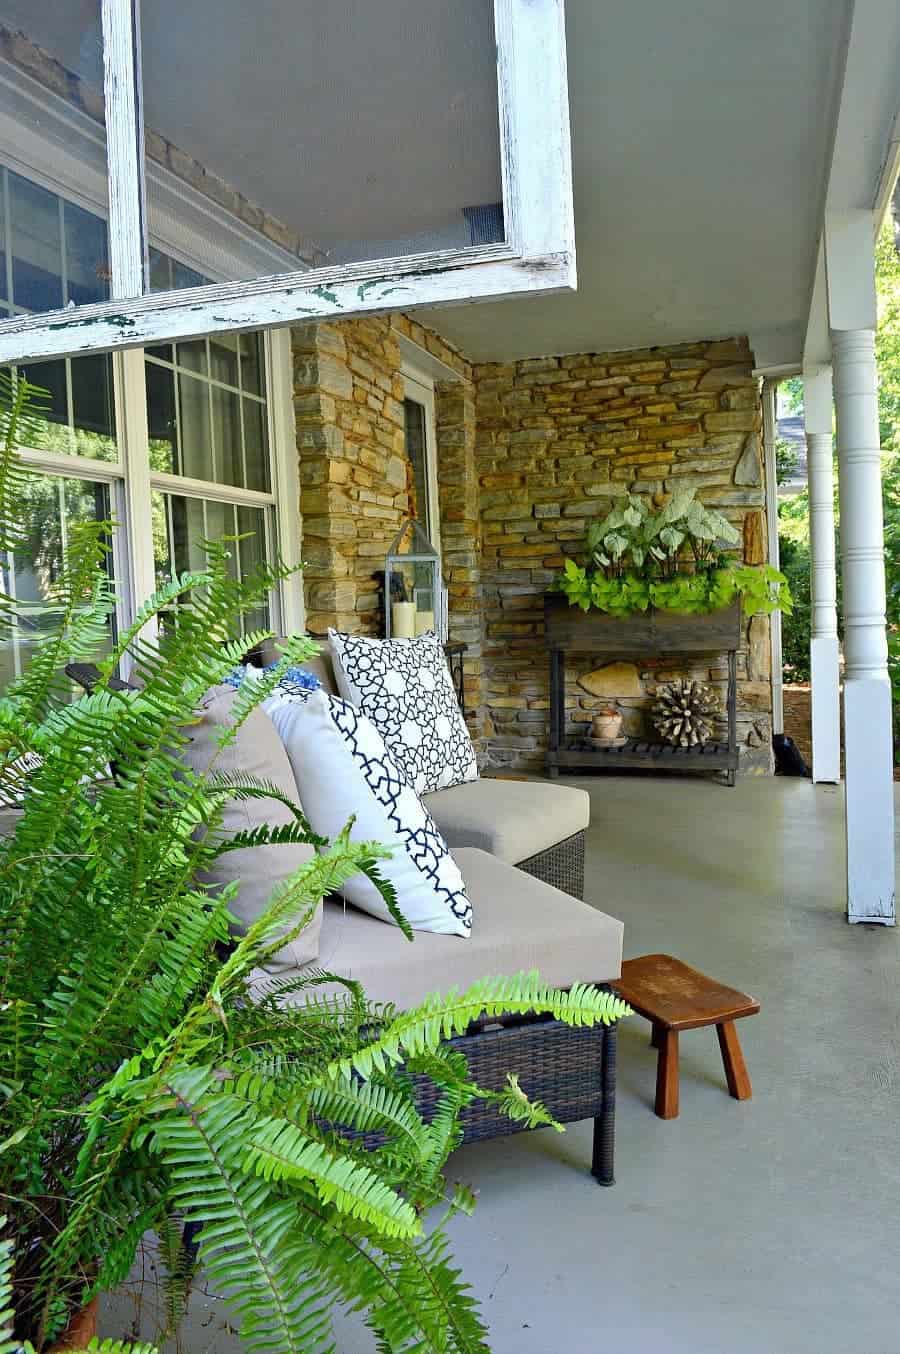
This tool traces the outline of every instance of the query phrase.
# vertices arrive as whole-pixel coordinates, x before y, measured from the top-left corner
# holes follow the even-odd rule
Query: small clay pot
[[[604,711],[594,717],[591,727],[592,737],[598,741],[612,743],[620,737],[623,717],[619,711]]]
[[[98,1300],[95,1296],[84,1308],[74,1313],[60,1339],[47,1349],[46,1354],[62,1354],[66,1351],[87,1349],[90,1342],[97,1334]]]

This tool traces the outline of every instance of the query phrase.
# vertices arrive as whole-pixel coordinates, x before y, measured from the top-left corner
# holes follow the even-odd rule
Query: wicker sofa
[[[589,795],[579,788],[541,781],[481,779],[424,796],[425,803],[454,853],[466,883],[476,920],[470,940],[419,932],[411,949],[396,930],[334,899],[325,903],[318,964],[360,982],[371,999],[409,1006],[434,991],[463,986],[487,974],[537,969],[548,983],[564,988],[581,981],[607,985],[620,975],[623,924],[583,902],[585,846],[590,807]],[[530,1096],[543,1102],[561,1123],[594,1119],[591,1175],[604,1186],[614,1183],[616,1026],[574,1029],[550,1018],[514,1017],[476,1022],[453,1044],[465,1054],[473,1078],[485,1087],[501,1089],[509,1071],[515,1071]],[[462,1116],[466,1143],[519,1131],[519,1126],[479,1101]],[[306,667],[335,695],[337,686],[326,646]],[[419,1096],[426,1113],[433,1088],[422,1082]]]
[[[333,898],[325,903],[318,958],[315,966],[359,981],[371,1000],[411,1006],[433,991],[464,987],[482,976],[538,969],[546,983],[564,988],[581,981],[604,986],[620,976],[623,924],[583,902],[585,834],[589,815],[589,796],[575,787],[536,781],[483,779],[426,796],[428,807],[448,842],[464,877],[476,920],[471,938],[418,932],[411,947],[398,930]],[[501,1089],[509,1072],[516,1072],[526,1093],[545,1104],[561,1123],[594,1119],[591,1173],[600,1184],[613,1184],[616,1068],[616,1027],[571,1028],[549,1017],[511,1016],[475,1022],[452,1044],[465,1054],[473,1080],[486,1087]],[[464,1140],[471,1142],[520,1131],[520,1126],[478,1101],[463,1116]],[[329,658],[325,652],[307,665],[329,691],[337,691]],[[89,690],[96,678],[96,668],[71,664],[67,673]],[[427,1115],[435,1089],[424,1080],[419,1086],[420,1104]]]

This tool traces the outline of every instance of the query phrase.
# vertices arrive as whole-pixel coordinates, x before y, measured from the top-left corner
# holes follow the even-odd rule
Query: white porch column
[[[815,782],[838,782],[840,778],[839,654],[836,599],[835,528],[833,501],[833,405],[831,368],[822,368],[804,376],[804,405],[809,493],[812,613],[810,654],[812,745],[812,775]]]
[[[876,317],[872,212],[852,210],[826,215],[826,260],[839,468],[845,675],[844,690],[848,921],[894,925],[894,828],[891,696],[887,667],[881,464],[874,341]]]

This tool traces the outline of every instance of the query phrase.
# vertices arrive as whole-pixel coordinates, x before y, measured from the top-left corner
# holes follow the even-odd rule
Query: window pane
[[[148,252],[149,274],[149,291],[164,291],[173,289],[171,260],[157,249],[150,247]]]
[[[252,234],[233,264],[233,277],[246,278],[306,268],[493,243],[504,239],[493,0],[383,0],[353,0],[329,7],[318,0],[264,0],[253,6],[242,0],[156,0],[142,8],[142,49],[146,126],[164,140],[152,142],[154,158],[166,141],[166,164],[183,166],[183,176]],[[156,187],[152,173],[147,180],[151,203]]]
[[[245,487],[264,492],[270,492],[269,456],[265,406],[256,400],[245,397],[243,401],[243,424],[245,447],[247,478]]]
[[[117,459],[112,361],[108,354],[92,354],[71,360],[69,364],[72,395],[74,434],[74,451],[78,455],[111,462]]]
[[[217,501],[154,491],[152,498],[153,533],[157,585],[169,581],[174,573],[204,568],[207,559],[200,545],[204,539],[215,540],[250,533],[250,539],[230,542],[230,571],[234,577],[246,577],[266,556],[266,509],[238,507]],[[265,606],[255,610],[245,618],[242,630],[266,627],[269,622],[270,608]],[[190,595],[186,593],[180,605],[190,605]]]
[[[233,387],[238,387],[238,336],[234,334],[223,334],[209,337],[210,376],[215,380]]]
[[[176,361],[179,366],[196,373],[204,375],[208,375],[207,346],[205,338],[179,343],[176,347]]]
[[[212,407],[213,431],[218,481],[223,484],[243,486],[244,482],[240,419],[240,399],[237,393],[212,385],[210,391]]]
[[[427,535],[432,539],[431,531],[428,475],[426,419],[426,408],[417,401],[407,398],[404,402],[406,446],[407,455],[412,467],[415,492],[414,512],[425,528]]]
[[[259,394],[264,394],[262,382],[263,361],[262,356],[262,337],[256,333],[243,333],[239,335],[240,354],[241,386],[244,391]]]
[[[108,251],[108,232],[106,222],[70,202],[65,202],[63,213],[66,277],[66,302],[78,304],[101,301],[108,298],[110,277]]]
[[[28,311],[43,311],[60,308],[64,305],[62,234],[60,201],[57,196],[11,172],[8,176],[10,194],[10,230],[12,261],[12,300],[17,308]]]
[[[237,526],[238,534],[247,538],[239,541],[240,571],[242,578],[251,574],[266,560],[267,554],[265,530],[265,510],[241,506],[237,510]],[[244,619],[244,630],[249,630],[265,628],[269,626],[270,613],[268,606],[249,612]]]
[[[210,431],[209,384],[180,371],[178,375],[180,473],[190,478],[215,481],[217,477],[214,469]]]
[[[177,472],[177,442],[175,404],[174,373],[170,368],[160,366],[148,360],[145,364],[150,462],[151,470],[172,473]]]
[[[73,451],[73,440],[69,425],[68,404],[68,361],[64,359],[55,359],[50,361],[29,364],[22,371],[29,381],[43,389],[45,393],[41,417],[38,421],[41,431],[39,439],[40,449],[69,454]]]
[[[41,635],[53,629],[61,613],[53,593],[59,582],[68,539],[73,526],[80,522],[109,520],[111,513],[107,486],[92,481],[62,477],[35,475],[29,479],[25,490],[28,507],[28,536],[25,545],[15,553],[11,562],[7,559],[3,571],[5,588],[18,602],[19,626],[13,638],[0,645],[0,684],[24,671],[31,659]],[[99,647],[97,656],[109,652],[112,641],[112,628],[110,623],[105,642]]]
[[[3,46],[4,83],[14,94],[23,132],[20,154],[33,128],[58,146],[61,167],[85,201],[63,203],[55,191],[5,169],[3,195],[11,260],[4,260],[2,290],[17,311],[45,311],[105,299],[109,293],[109,263],[106,239],[107,176],[103,84],[103,57],[100,0],[0,0],[0,25],[15,36]],[[96,199],[96,211],[90,211],[90,198]],[[31,97],[37,85],[39,97]]]

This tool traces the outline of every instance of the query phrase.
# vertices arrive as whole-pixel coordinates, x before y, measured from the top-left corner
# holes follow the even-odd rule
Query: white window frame
[[[368,312],[575,288],[576,279],[564,11],[564,0],[494,0],[505,243],[318,269],[307,269],[167,293],[140,295],[144,273],[145,204],[140,87],[140,0],[101,0],[103,20],[112,295],[117,299],[64,311],[14,317],[0,324],[0,363],[138,346],[244,328],[269,328],[307,320],[350,316]]]
[[[156,590],[156,579],[149,523],[151,494],[155,487],[274,510],[275,544],[279,557],[292,566],[301,563],[298,465],[292,406],[292,358],[289,332],[284,329],[263,334],[267,423],[272,482],[270,494],[150,472],[143,347],[112,353],[117,461],[109,462],[49,451],[21,449],[22,461],[37,473],[102,482],[109,486],[111,508],[117,527],[111,540],[117,599],[116,618],[120,630],[130,623],[139,605]],[[26,78],[8,82],[0,66],[0,135],[18,128],[19,134],[6,137],[0,163],[66,200],[108,220],[104,177],[97,172],[97,145],[102,142],[95,125]],[[245,258],[244,239],[223,210],[205,202],[169,175],[164,210],[153,223],[152,243],[181,262],[208,273],[225,272],[237,258]],[[301,631],[306,623],[302,580],[296,575],[281,584],[273,603],[272,627],[285,634]],[[196,252],[197,220],[200,212],[213,232],[225,227],[209,256]],[[258,257],[257,246],[248,234],[250,259]],[[24,129],[17,119],[19,110],[30,117]],[[187,239],[193,243],[190,255],[182,246]]]
[[[401,367],[401,376],[404,388],[404,397],[414,401],[425,408],[425,459],[428,521],[431,545],[441,555],[441,527],[439,506],[437,449],[434,382],[427,374],[404,361]]]

